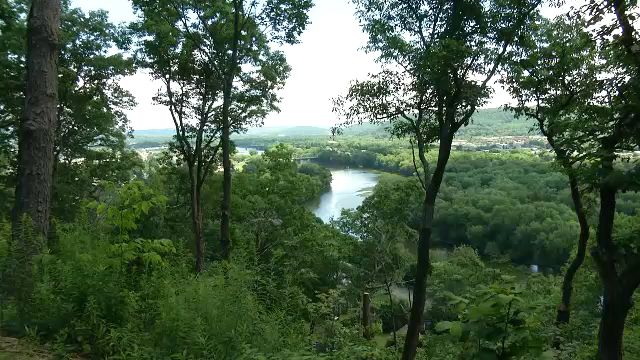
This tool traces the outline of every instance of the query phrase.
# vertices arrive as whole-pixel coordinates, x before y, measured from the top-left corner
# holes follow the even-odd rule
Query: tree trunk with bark
[[[29,217],[38,235],[47,240],[50,222],[52,180],[54,161],[54,151],[55,131],[57,124],[58,64],[61,5],[59,0],[33,0],[28,19],[28,32],[27,71],[24,114],[19,129],[19,140],[17,181],[13,214],[14,236],[19,234],[23,215]],[[37,248],[29,250],[37,253]]]
[[[632,305],[632,299],[623,286],[617,283],[617,281],[613,281],[604,284],[604,299],[598,337],[598,353],[597,358],[600,360],[619,360],[623,359],[623,339],[625,323],[628,312]]]
[[[222,257],[228,260],[230,253],[231,242],[230,227],[231,199],[232,183],[230,152],[230,130],[228,108],[223,115],[222,147],[223,157],[223,194],[221,214],[221,243]],[[231,101],[226,99],[225,99],[225,101]]]
[[[363,330],[363,337],[368,340],[372,338],[371,319],[371,306],[370,293],[364,292],[362,296],[362,317],[361,321]]]
[[[27,69],[24,114],[19,128],[17,181],[15,193],[15,202],[12,214],[12,239],[16,250],[11,259],[15,263],[11,275],[17,303],[18,319],[29,319],[28,307],[33,291],[32,258],[41,252],[47,241],[50,229],[51,200],[53,179],[55,130],[57,125],[58,63],[58,49],[60,25],[61,5],[59,0],[33,0],[28,18],[27,53]]]
[[[391,311],[392,328],[393,332],[393,341],[394,347],[398,347],[397,340],[397,328],[395,314],[393,297],[391,289],[391,284],[389,282],[385,283]]]
[[[204,244],[203,221],[203,217],[201,203],[201,195],[200,186],[192,180],[191,189],[191,212],[195,246],[195,270],[198,275],[204,271]]]
[[[556,317],[556,324],[567,324],[570,319],[570,310],[574,279],[577,272],[582,265],[586,255],[586,251],[590,234],[590,228],[587,217],[578,183],[578,179],[567,151],[557,144],[555,135],[545,119],[539,116],[537,110],[533,117],[537,118],[540,131],[545,137],[556,155],[556,158],[565,170],[569,179],[570,191],[575,213],[579,223],[580,229],[577,252],[575,258],[573,259],[564,276],[561,291],[561,301],[558,307]],[[568,102],[563,105],[568,106],[572,103]],[[558,341],[555,345],[559,345]]]
[[[597,233],[597,245],[592,251],[592,256],[596,265],[604,288],[603,305],[599,330],[597,360],[621,360],[623,356],[623,336],[626,317],[632,305],[633,294],[638,285],[637,272],[635,268],[621,270],[616,249],[612,236],[616,209],[616,198],[617,188],[609,182],[605,175],[600,186],[600,209]],[[613,170],[613,152],[611,152],[610,159],[603,160],[603,174],[608,176]]]
[[[419,340],[419,334],[423,327],[423,317],[426,300],[426,281],[431,269],[430,256],[430,250],[433,220],[435,208],[435,203],[444,175],[447,163],[450,157],[452,142],[452,136],[445,132],[440,141],[437,165],[425,192],[422,211],[422,220],[419,234],[418,249],[418,254],[413,303],[411,309],[407,332],[402,355],[402,360],[411,360],[415,359],[417,349]],[[424,153],[424,148],[420,149],[423,145],[419,144],[419,151]]]
[[[580,228],[577,253],[567,270],[563,279],[561,301],[557,311],[556,320],[556,324],[565,324],[569,322],[570,318],[570,309],[573,287],[573,281],[577,272],[584,262],[589,236],[590,229],[577,181],[576,176],[570,172],[569,175],[571,195]]]
[[[230,113],[232,97],[233,85],[236,69],[238,65],[238,51],[240,39],[240,14],[242,10],[242,1],[238,0],[234,0],[234,37],[231,46],[231,57],[226,69],[227,73],[225,79],[223,95],[222,123],[222,137],[221,137],[223,156],[223,196],[221,208],[221,241],[222,255],[224,259],[229,259],[231,248],[230,222],[231,214],[231,197],[232,185],[231,162],[230,158],[231,146],[230,138],[231,130],[231,113]]]

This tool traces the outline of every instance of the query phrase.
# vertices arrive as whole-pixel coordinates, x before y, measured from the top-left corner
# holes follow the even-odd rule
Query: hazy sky
[[[295,126],[302,125],[329,126],[335,123],[335,117],[331,110],[331,99],[345,92],[351,80],[365,78],[368,73],[376,72],[379,68],[372,56],[364,53],[361,49],[366,43],[366,35],[362,32],[354,15],[353,5],[347,0],[316,0],[315,5],[309,14],[311,23],[301,37],[299,44],[288,46],[284,49],[292,71],[285,87],[280,94],[282,98],[281,112],[270,115],[265,122],[265,126]],[[152,98],[162,85],[155,82],[146,74],[140,72],[134,76],[124,79],[122,84],[137,97],[138,105],[129,115],[134,129],[152,129],[173,127],[167,108],[153,104]],[[106,9],[109,13],[112,21],[117,22],[131,21],[135,19],[130,2],[126,0],[72,0],[72,4],[85,10]],[[489,107],[501,106],[509,99],[501,89],[497,89]]]

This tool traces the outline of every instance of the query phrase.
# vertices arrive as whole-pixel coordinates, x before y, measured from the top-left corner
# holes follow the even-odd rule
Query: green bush
[[[251,290],[253,274],[235,266],[224,268],[220,266],[210,269],[208,273],[200,277],[187,280],[178,279],[181,283],[166,287],[158,302],[159,316],[153,330],[154,347],[158,350],[161,357],[175,356],[180,354],[187,358],[237,359],[247,349],[253,349],[261,353],[276,353],[285,349],[293,349],[301,343],[295,332],[298,325],[286,316],[276,312],[266,313]]]
[[[239,359],[245,354],[277,354],[287,350],[291,351],[304,350],[306,330],[301,328],[303,324],[293,316],[277,310],[269,311],[258,299],[255,292],[256,276],[239,265],[214,265],[207,272],[197,277],[190,273],[190,254],[170,241],[139,239],[112,244],[110,236],[92,232],[90,226],[86,223],[58,227],[59,249],[57,253],[45,253],[34,259],[34,288],[31,301],[23,306],[30,319],[22,325],[41,339],[52,344],[58,354],[79,353],[98,358],[191,358]]]

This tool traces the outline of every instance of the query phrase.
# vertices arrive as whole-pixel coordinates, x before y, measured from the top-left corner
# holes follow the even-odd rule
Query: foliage
[[[24,310],[31,314],[26,325],[43,340],[51,342],[58,353],[81,352],[129,358],[175,357],[196,358],[225,354],[231,358],[387,359],[395,357],[395,349],[382,347],[390,340],[390,308],[384,288],[378,287],[389,278],[399,287],[411,287],[411,270],[396,260],[415,256],[415,220],[411,220],[419,204],[419,185],[415,180],[386,174],[360,208],[346,214],[335,224],[322,224],[303,206],[329,185],[330,172],[314,164],[297,164],[293,159],[302,149],[281,144],[262,155],[250,155],[235,180],[234,199],[237,247],[230,268],[217,265],[196,279],[188,273],[189,216],[181,190],[188,185],[186,169],[170,161],[151,158],[144,171],[146,177],[121,186],[106,184],[74,224],[58,226],[59,250],[37,260],[36,298]],[[527,265],[536,257],[514,257],[526,250],[548,255],[558,237],[543,237],[555,226],[566,229],[572,218],[565,181],[545,155],[533,155],[522,152],[486,153],[454,152],[440,199],[445,205],[435,216],[435,239],[442,250],[432,251],[433,266],[425,318],[432,324],[442,321],[467,321],[466,315],[449,304],[452,298],[468,299],[470,308],[483,302],[482,297],[505,274],[517,277],[508,283],[519,288],[521,301],[517,306],[527,319],[525,328],[511,329],[505,347],[534,346],[527,356],[537,353],[555,339],[564,339],[556,355],[561,359],[587,359],[592,353],[601,289],[592,264],[576,278],[573,323],[557,331],[551,331],[560,278],[532,275],[502,260],[504,254]],[[419,356],[435,359],[454,358],[476,350],[448,334],[435,334],[431,327]],[[376,343],[361,339],[359,320],[361,290],[373,286],[374,315],[378,334]],[[634,238],[638,196],[627,192],[616,227],[619,240]],[[215,228],[221,177],[215,174],[204,186],[206,228]],[[407,299],[393,295],[396,326],[406,321]],[[21,330],[9,296],[5,310],[5,329]],[[635,315],[630,318],[625,341],[634,346]],[[391,154],[399,150],[395,147],[376,145],[376,154]],[[562,251],[570,254],[574,236],[568,235]],[[551,266],[560,267],[564,260],[543,255]],[[127,237],[120,236],[120,212],[129,220],[122,223]],[[530,227],[537,218],[547,218],[545,226]],[[237,324],[243,324],[235,339],[228,336]],[[457,214],[466,214],[462,223],[450,221]],[[498,313],[477,321],[498,320]],[[494,252],[486,250],[490,243],[497,244]],[[518,333],[537,335],[515,339]],[[557,225],[549,222],[555,212]]]
[[[126,112],[136,104],[132,95],[120,85],[120,80],[135,71],[132,60],[124,55],[130,40],[121,27],[110,23],[106,11],[93,11],[86,13],[70,5],[69,1],[63,1],[59,71],[58,123],[55,146],[56,175],[54,186],[54,215],[70,221],[81,206],[77,200],[91,195],[96,181],[121,181],[116,172],[124,172],[123,165],[137,156],[126,149],[126,139],[130,129]],[[0,93],[0,106],[2,110],[0,144],[3,154],[15,155],[17,140],[17,125],[22,115],[26,48],[26,18],[29,10],[27,1],[20,0],[3,0],[0,4],[2,13],[0,37],[2,41],[0,75],[2,86]],[[2,162],[1,177],[12,177],[14,164]],[[127,163],[126,171],[130,171],[133,166]]]
[[[94,201],[86,205],[90,208],[95,209],[97,218],[116,230],[122,240],[126,240],[130,231],[135,230],[141,217],[148,214],[150,209],[157,206],[163,206],[166,201],[166,197],[156,193],[141,181],[137,180],[118,188],[114,184],[108,183],[104,184],[103,189],[103,195],[99,201]]]
[[[291,350],[301,345],[292,318],[276,311],[267,313],[253,291],[253,275],[240,267],[210,269],[210,273],[194,279],[185,266],[185,253],[169,240],[134,240],[128,243],[109,245],[105,238],[95,238],[95,232],[87,225],[59,227],[60,250],[56,255],[44,254],[36,264],[36,289],[33,301],[28,308],[32,321],[27,324],[41,337],[53,341],[56,349],[63,352],[73,351],[90,353],[94,356],[113,356],[145,358],[180,356],[191,358],[213,357],[237,358],[249,349],[256,349],[263,353],[276,353],[286,348]]]
[[[162,258],[177,253],[172,241],[166,239],[156,240],[137,239],[130,242],[114,244],[109,249],[110,255],[115,256],[119,256],[123,264],[127,267],[129,271],[141,271],[148,272],[156,268],[162,268],[168,265]]]
[[[453,337],[458,338],[465,344],[464,355],[470,359],[504,359],[517,358],[524,355],[536,355],[536,351],[540,354],[544,348],[544,342],[528,323],[529,319],[529,313],[537,310],[526,305],[522,296],[522,291],[513,285],[508,284],[514,280],[503,276],[502,283],[478,290],[471,295],[471,299],[453,296],[449,304],[460,312],[460,321],[444,321],[437,324],[435,328],[437,332],[448,331]]]
[[[363,123],[331,139],[327,129],[313,128],[244,131],[278,108],[278,94],[290,70],[280,46],[297,42],[308,21],[309,0],[224,1],[168,0],[134,0],[138,21],[131,27],[111,24],[105,11],[83,13],[64,0],[60,68],[60,128],[58,132],[52,239],[42,239],[33,232],[28,219],[12,235],[8,220],[14,185],[15,127],[22,111],[27,0],[0,0],[0,204],[0,311],[0,334],[36,340],[59,358],[172,359],[397,359],[411,305],[416,305],[417,272],[428,275],[423,335],[418,343],[417,359],[591,359],[603,344],[601,319],[622,308],[624,351],[628,359],[640,351],[640,295],[634,293],[637,280],[640,196],[637,191],[637,32],[633,28],[638,7],[634,2],[589,1],[584,9],[551,19],[538,18],[535,0],[475,1],[356,0],[357,16],[369,36],[367,48],[378,56],[384,71],[354,84],[336,104],[347,123]],[[162,154],[151,153],[144,161],[127,145],[128,123],[126,113],[135,103],[118,81],[136,70],[128,52],[138,34],[136,60],[164,84],[155,101],[168,106],[176,123],[174,144]],[[329,165],[377,169],[380,181],[361,204],[327,225],[313,215],[309,205],[332,187]],[[576,256],[576,224],[567,173],[575,176],[587,208],[588,222],[598,225],[593,256],[587,257],[574,279],[570,323],[556,325],[555,316],[568,259]],[[222,261],[220,199],[230,181],[220,169],[219,149],[226,116],[235,144],[254,149],[233,155],[233,186],[230,190],[233,254]],[[490,81],[505,69],[501,81],[517,101],[507,110],[477,109],[491,97]],[[374,340],[362,337],[362,292],[371,293]],[[194,222],[199,220],[204,265],[196,276],[191,265]],[[428,223],[431,250],[419,252],[419,232]],[[159,129],[133,141],[165,141],[166,133]],[[534,120],[545,137],[526,136]],[[616,303],[615,288],[624,290],[625,303]],[[426,266],[415,266],[417,255],[428,255]],[[533,274],[529,265],[539,265],[541,271]],[[606,277],[606,264],[616,276]]]
[[[251,274],[238,268],[210,270],[204,278],[192,280],[182,286],[182,291],[178,293],[168,288],[159,304],[160,316],[154,330],[154,340],[160,356],[175,356],[180,355],[186,358],[238,358],[247,348],[257,350],[261,353],[276,353],[285,349],[293,350],[298,345],[295,332],[298,325],[295,320],[277,312],[266,314],[251,289]]]
[[[59,163],[56,170],[56,180],[54,192],[55,202],[53,210],[56,218],[68,222],[73,220],[82,210],[85,199],[94,199],[100,194],[100,183],[110,183],[116,186],[122,186],[131,180],[136,173],[140,174],[143,164],[142,160],[136,152],[129,150],[111,150],[103,148],[95,151],[88,151],[80,161]]]
[[[638,191],[637,181],[638,159],[624,154],[635,150],[638,144],[636,95],[638,90],[637,74],[640,68],[634,36],[635,29],[629,19],[637,14],[637,4],[624,2],[592,2],[583,5],[584,12],[572,12],[553,21],[540,20],[537,31],[530,34],[528,43],[517,56],[506,82],[518,101],[516,111],[520,114],[534,116],[553,148],[557,159],[565,168],[573,183],[573,193],[577,192],[578,185],[598,193],[600,199],[596,235],[596,243],[591,252],[603,283],[603,305],[598,340],[598,358],[606,359],[622,358],[624,325],[634,293],[640,284],[638,272],[640,256],[635,247],[615,237],[617,192]],[[616,20],[612,26],[604,19],[606,12],[614,12]],[[613,34],[616,27],[622,34]],[[577,206],[578,216],[582,210]]]
[[[445,177],[438,204],[444,204],[434,215],[434,242],[439,246],[451,248],[462,245],[471,245],[483,255],[498,257],[506,256],[516,263],[524,265],[538,264],[544,268],[558,268],[564,264],[573,248],[578,227],[572,209],[567,181],[544,154],[536,155],[519,152],[492,154],[468,152],[453,152],[448,174]],[[389,177],[383,177],[371,196],[366,200],[358,216],[369,218],[379,218],[414,229],[418,226],[419,220],[416,215],[419,210],[419,185],[415,180]],[[639,195],[632,193],[620,195],[626,205],[619,207],[619,213],[635,214]],[[352,229],[343,228],[346,232]],[[408,243],[409,249],[414,246]]]
[[[224,258],[228,256],[231,242],[229,230],[230,226],[231,187],[230,134],[242,132],[251,125],[260,125],[268,113],[278,110],[277,106],[280,100],[276,92],[282,88],[290,70],[282,51],[273,49],[273,44],[295,42],[307,23],[307,10],[312,6],[309,0],[253,1],[247,3],[238,0],[217,2],[213,4],[190,0],[180,2],[139,0],[132,3],[140,20],[131,27],[138,35],[139,56],[141,64],[150,71],[154,78],[163,82],[164,87],[155,98],[156,102],[168,107],[175,129],[174,141],[170,148],[187,166],[189,173],[193,229],[195,240],[196,271],[202,272],[204,264],[204,236],[201,192],[203,185],[218,161],[218,151],[222,149],[222,165],[225,171],[221,217],[221,251]]]

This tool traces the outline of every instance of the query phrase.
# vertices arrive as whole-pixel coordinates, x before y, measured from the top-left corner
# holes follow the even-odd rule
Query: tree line
[[[500,359],[566,352],[560,335],[535,333],[547,324],[538,317],[549,313],[549,302],[534,296],[552,288],[561,289],[554,321],[559,332],[571,325],[575,284],[582,272],[599,277],[602,288],[596,351],[598,359],[622,359],[625,331],[640,278],[636,213],[623,214],[624,193],[638,191],[637,159],[631,155],[640,145],[638,110],[640,64],[636,24],[637,4],[629,1],[590,1],[551,20],[540,15],[542,0],[477,1],[354,0],[357,18],[369,38],[365,50],[376,54],[383,70],[353,84],[333,102],[344,126],[363,123],[384,124],[390,136],[406,142],[403,166],[416,180],[381,185],[362,207],[331,225],[323,224],[303,206],[329,187],[330,173],[316,165],[297,166],[290,148],[280,144],[234,169],[232,136],[260,123],[279,106],[278,92],[291,71],[280,45],[296,43],[309,21],[310,0],[235,0],[208,2],[197,0],[132,1],[137,21],[123,25],[112,25],[103,11],[85,13],[60,0],[1,0],[0,22],[2,191],[3,203],[12,202],[11,226],[2,228],[2,300],[9,298],[9,328],[17,334],[25,331],[57,346],[96,356],[257,358],[307,356],[312,339],[315,353],[341,358],[395,357],[400,349],[371,350],[369,323],[360,328],[353,311],[361,292],[383,286],[389,301],[387,314],[397,346],[398,314],[394,285],[403,282],[410,290],[402,357],[483,356]],[[501,84],[516,101],[508,107],[519,117],[532,121],[548,142],[572,202],[558,205],[520,184],[458,170],[452,143],[491,97],[493,83]],[[144,162],[125,144],[130,131],[126,113],[136,102],[118,81],[141,68],[163,84],[154,101],[167,107],[176,131],[167,153]],[[551,278],[534,278],[522,287],[518,271],[493,269],[478,256],[508,255],[513,262],[546,261],[557,267],[568,258],[571,234],[576,251],[559,285]],[[432,250],[437,241],[452,247],[471,244],[475,249],[456,247],[450,258]],[[544,173],[548,188],[560,189],[557,173]],[[362,165],[377,161],[378,155],[359,153]],[[444,332],[462,341],[460,347],[445,341]],[[535,178],[535,174],[512,171],[506,176]],[[430,310],[438,324],[424,324]],[[526,295],[538,300],[533,305],[523,300]],[[487,166],[472,159],[468,167]],[[573,208],[575,219],[568,218],[567,207]],[[435,302],[426,313],[428,295]]]

